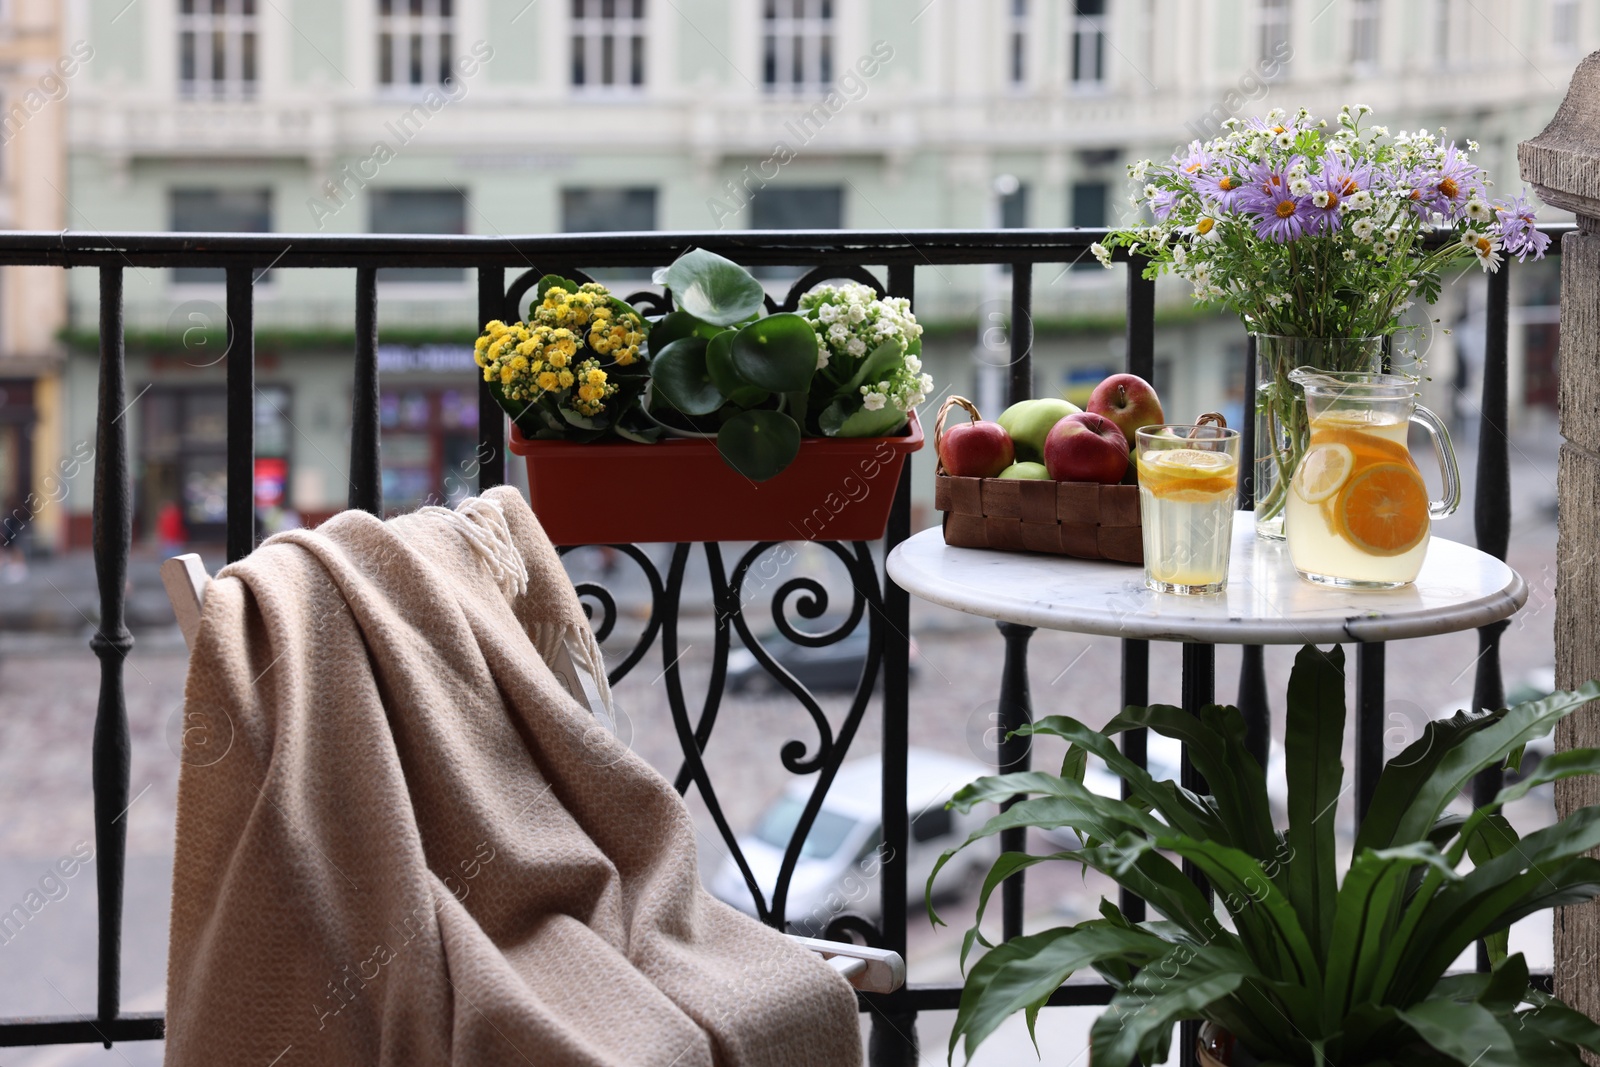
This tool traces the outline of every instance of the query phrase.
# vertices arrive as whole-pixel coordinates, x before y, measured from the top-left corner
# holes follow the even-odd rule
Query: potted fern
[[[1093,967],[1116,988],[1109,1006],[1091,1029],[1091,1061],[1099,1067],[1166,1061],[1174,1022],[1202,1018],[1209,1037],[1200,1050],[1206,1061],[1320,1067],[1451,1064],[1497,1067],[1582,1064],[1582,1050],[1600,1054],[1600,1026],[1532,985],[1522,954],[1507,955],[1507,929],[1519,917],[1600,896],[1600,861],[1584,855],[1600,845],[1600,806],[1587,807],[1520,840],[1500,809],[1538,785],[1600,771],[1600,749],[1581,749],[1550,756],[1487,805],[1465,816],[1446,813],[1447,805],[1486,767],[1517,766],[1524,745],[1600,695],[1600,682],[1500,711],[1460,714],[1430,723],[1421,738],[1385,766],[1347,868],[1338,869],[1332,813],[1343,790],[1344,654],[1308,646],[1296,658],[1287,699],[1288,827],[1273,827],[1263,770],[1246,751],[1244,721],[1235,708],[1210,705],[1197,718],[1171,706],[1130,707],[1099,732],[1065,715],[1043,719],[1018,733],[1061,737],[1071,744],[1060,773],[1028,772],[982,778],[961,790],[950,804],[957,809],[1027,795],[941,859],[928,884],[955,852],[1008,827],[1072,828],[1084,847],[1048,855],[1002,853],[982,886],[976,921],[963,940],[962,967],[976,944],[990,948],[968,971],[949,1052],[962,1042],[968,1056],[1010,1015],[1025,1010],[1030,1030],[1044,1000],[1073,973]],[[990,945],[977,928],[994,888],[1018,871],[1055,861],[1095,868],[1145,899],[1161,919],[1136,924],[1105,900],[1099,918]],[[1120,754],[1115,735],[1139,727],[1181,740],[1212,791],[1207,797],[1153,776]],[[1128,801],[1094,794],[1083,786],[1086,758],[1093,754],[1128,784]],[[1478,939],[1487,941],[1493,973],[1449,974],[1453,962]],[[1179,858],[1194,864],[1231,920],[1228,924],[1179,867]]]

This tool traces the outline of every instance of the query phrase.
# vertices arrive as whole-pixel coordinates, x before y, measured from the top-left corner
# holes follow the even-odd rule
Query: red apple
[[[1103,416],[1118,426],[1122,432],[1129,448],[1134,447],[1136,430],[1143,427],[1166,422],[1161,403],[1153,386],[1138,375],[1123,373],[1107,377],[1093,390],[1085,411]]]
[[[940,436],[938,448],[939,456],[947,473],[960,477],[996,477],[1014,462],[1014,444],[1008,433],[997,422],[977,421],[948,428]]]
[[[1057,422],[1046,437],[1044,448],[1044,462],[1051,478],[1057,481],[1073,481],[1115,484],[1123,479],[1129,464],[1129,449],[1121,429],[1109,419],[1090,411],[1066,416]]]

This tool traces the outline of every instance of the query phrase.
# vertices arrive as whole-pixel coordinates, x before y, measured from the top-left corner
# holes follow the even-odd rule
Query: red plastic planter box
[[[661,542],[834,540],[873,540],[883,536],[905,456],[921,448],[925,437],[914,412],[904,435],[878,438],[806,438],[793,464],[768,482],[752,482],[727,465],[710,439],[664,439],[650,445],[628,442],[582,443],[525,439],[513,424],[509,449],[527,461],[530,503],[546,533],[556,545]]]

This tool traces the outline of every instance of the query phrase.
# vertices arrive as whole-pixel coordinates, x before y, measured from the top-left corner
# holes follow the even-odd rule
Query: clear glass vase
[[[1386,338],[1379,336],[1359,338],[1315,338],[1262,334],[1255,334],[1257,371],[1254,476],[1256,536],[1276,540],[1284,539],[1284,509],[1291,476],[1306,448],[1309,431],[1303,390],[1289,378],[1297,366],[1329,371],[1382,372]]]

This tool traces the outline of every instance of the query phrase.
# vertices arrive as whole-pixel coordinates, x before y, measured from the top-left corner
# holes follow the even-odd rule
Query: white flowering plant
[[[912,411],[924,402],[933,385],[932,377],[923,371],[920,358],[922,330],[905,298],[880,298],[874,289],[856,282],[837,286],[823,284],[800,298],[799,313],[809,322],[817,337],[818,364],[811,391],[811,409],[818,412],[818,430],[828,436],[853,437],[888,435],[905,425]]]
[[[900,431],[933,384],[920,368],[920,328],[904,299],[880,300],[872,289],[862,285],[822,286],[801,297],[801,311],[764,314],[768,302],[761,284],[743,267],[709,251],[693,248],[656,275],[678,307],[654,321],[649,332],[650,394],[645,413],[670,430],[714,436],[725,462],[755,482],[775,477],[793,461],[804,437],[883,437]]]

